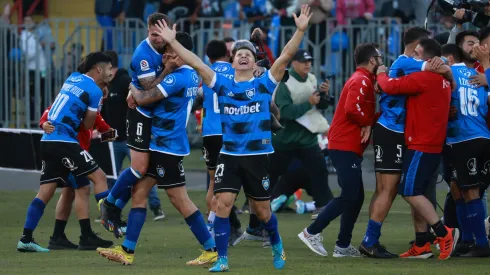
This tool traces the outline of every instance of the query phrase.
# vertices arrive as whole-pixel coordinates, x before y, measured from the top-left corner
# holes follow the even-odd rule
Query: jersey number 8
[[[480,101],[478,97],[478,91],[474,89],[470,88],[461,87],[459,88],[460,98],[460,105],[461,113],[465,116],[478,116],[478,110],[477,112],[480,102]]]

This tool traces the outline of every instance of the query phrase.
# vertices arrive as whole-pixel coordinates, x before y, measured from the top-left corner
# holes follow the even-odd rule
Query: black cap
[[[292,60],[302,62],[309,61],[313,60],[313,57],[305,50],[300,49],[300,50],[297,51]]]

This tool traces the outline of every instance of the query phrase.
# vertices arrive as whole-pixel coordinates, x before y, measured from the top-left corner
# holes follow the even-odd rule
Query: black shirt
[[[127,104],[126,99],[129,92],[129,86],[131,82],[131,77],[126,69],[120,68],[117,72],[114,78],[111,82],[109,86],[109,92],[108,96],[104,101],[101,113],[105,121],[113,128],[117,130],[118,136],[117,141],[126,141],[126,112],[128,107]]]

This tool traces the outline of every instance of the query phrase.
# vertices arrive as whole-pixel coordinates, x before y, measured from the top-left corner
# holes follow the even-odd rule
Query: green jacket
[[[312,133],[307,129],[298,123],[296,119],[302,116],[312,108],[312,105],[308,101],[298,104],[294,104],[289,89],[285,83],[281,82],[278,87],[275,96],[275,102],[280,110],[280,122],[284,128],[279,130],[272,138],[274,148],[281,151],[288,150],[292,150],[298,148],[310,148],[318,144],[317,133]],[[300,76],[291,68],[289,71],[289,76],[293,77],[301,83],[306,83],[307,79]]]

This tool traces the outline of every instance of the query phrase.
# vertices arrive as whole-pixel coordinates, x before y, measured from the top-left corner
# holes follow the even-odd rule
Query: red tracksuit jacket
[[[375,78],[373,74],[364,68],[357,68],[353,75],[347,81],[344,86],[337,106],[328,135],[329,144],[327,149],[334,150],[349,151],[354,152],[361,157],[369,142],[361,144],[361,128],[365,126],[369,126],[373,125],[376,105],[374,89],[374,82]]]
[[[81,148],[87,151],[89,150],[91,140],[92,136],[92,130],[90,129],[88,130],[84,129],[82,125],[81,124],[80,129],[78,135],[79,145],[80,143]],[[100,114],[101,113],[98,113],[95,122],[95,127],[98,131],[102,133],[107,131],[111,128],[104,120]],[[51,106],[49,106],[44,112],[41,118],[40,119],[39,125],[41,129],[44,122],[48,121],[47,117],[48,113],[51,108]]]
[[[451,96],[451,86],[450,82],[440,75],[432,72],[418,72],[399,78],[390,78],[384,73],[379,74],[377,78],[378,83],[384,92],[388,94],[395,95],[401,94],[408,95],[406,102],[406,106],[407,112],[406,116],[405,139],[408,149],[429,153],[441,153],[445,142]]]

